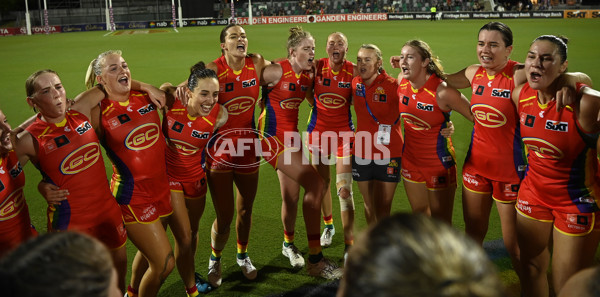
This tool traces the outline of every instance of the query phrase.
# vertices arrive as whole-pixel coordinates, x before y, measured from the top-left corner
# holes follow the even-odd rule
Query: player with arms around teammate
[[[352,170],[353,177],[357,183],[364,200],[366,221],[370,225],[385,217],[390,215],[392,202],[397,185],[400,180],[400,173],[403,139],[401,134],[397,80],[386,73],[382,66],[382,54],[380,49],[372,44],[363,44],[359,49],[357,58],[358,76],[353,79],[352,84],[353,103],[357,119]]]
[[[556,93],[562,86],[559,77],[567,70],[567,39],[551,35],[544,35],[535,39],[529,49],[525,63],[526,84],[516,87],[512,97],[518,109],[522,139],[528,150],[528,169],[518,194],[517,206],[517,235],[521,253],[522,271],[520,276],[522,296],[550,296],[547,274],[552,249],[552,277],[554,291],[559,293],[567,279],[579,271],[590,266],[600,240],[600,225],[596,217],[600,214],[598,203],[599,186],[596,177],[597,167],[596,146],[600,125],[598,118],[600,110],[600,93],[587,87],[579,91],[582,99],[557,111]]]
[[[402,174],[407,195],[413,211],[425,213],[451,224],[456,186],[456,165],[454,148],[451,139],[443,136],[441,131],[448,127],[450,119],[450,111],[455,110],[473,122],[468,100],[455,89],[448,86],[444,81],[445,77],[440,61],[432,52],[428,44],[420,40],[410,40],[403,46],[399,62],[400,69],[398,95],[400,99],[400,111],[404,126],[404,141],[402,164]]]
[[[328,279],[335,279],[341,277],[341,271],[337,265],[323,256],[320,241],[320,213],[321,203],[325,190],[323,180],[302,153],[302,145],[298,131],[298,108],[312,86],[313,80],[311,70],[314,65],[315,42],[311,34],[299,27],[292,27],[287,41],[288,59],[267,66],[264,71],[262,85],[266,86],[263,90],[264,107],[259,120],[261,135],[262,150],[266,160],[276,169],[280,184],[282,199],[282,218],[284,229],[284,240],[282,250],[283,255],[289,258],[290,264],[294,267],[299,268],[305,265],[304,258],[294,244],[295,221],[296,221],[300,187],[304,188],[305,192],[302,201],[304,219],[309,247],[309,252],[307,270],[310,275],[322,277]]]
[[[340,208],[346,249],[353,244],[354,236],[354,203],[352,193],[351,157],[354,134],[354,128],[351,117],[351,82],[356,71],[356,65],[345,59],[348,49],[348,42],[346,36],[340,32],[334,32],[328,36],[326,50],[328,57],[317,61],[313,92],[315,96],[306,96],[312,108],[307,130],[308,134],[308,148],[311,152],[314,166],[324,180],[327,189],[322,204],[322,211],[325,227],[320,240],[321,246],[326,247],[331,245],[335,229],[333,224],[331,191],[329,190],[330,180],[330,158],[335,157],[336,176],[335,185],[340,204]]]

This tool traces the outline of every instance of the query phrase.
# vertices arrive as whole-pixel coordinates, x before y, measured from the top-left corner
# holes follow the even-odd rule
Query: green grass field
[[[24,82],[29,75],[39,69],[50,68],[59,72],[70,99],[84,90],[84,76],[89,62],[102,51],[120,48],[132,71],[133,78],[156,85],[166,82],[179,83],[187,78],[189,67],[199,60],[212,61],[220,55],[218,36],[222,26],[181,28],[177,34],[170,29],[152,30],[147,34],[142,31],[129,31],[123,34],[105,36],[106,32],[94,32],[8,37],[0,38],[0,80],[1,84],[0,107],[14,127],[34,113],[25,102]],[[235,262],[235,236],[233,231],[223,255],[223,285],[209,296],[262,296],[284,292],[309,284],[318,284],[324,281],[307,276],[305,271],[292,271],[287,259],[280,254],[283,235],[280,217],[281,201],[276,174],[270,166],[262,166],[257,197],[254,208],[253,227],[250,240],[249,253],[260,274],[255,281],[246,281]],[[384,66],[394,77],[399,72],[388,65],[389,56],[398,54],[406,40],[416,38],[426,41],[440,58],[447,72],[454,72],[478,61],[475,52],[477,31],[487,20],[443,21],[438,22],[414,21],[303,24],[303,27],[312,33],[316,40],[318,58],[325,57],[326,36],[333,31],[343,31],[349,38],[349,60],[355,61],[358,47],[364,43],[375,43],[384,53]],[[543,34],[561,34],[569,37],[569,70],[585,72],[593,79],[600,79],[600,63],[597,58],[597,51],[600,46],[597,31],[600,27],[600,21],[592,19],[546,20],[505,20],[515,35],[513,59],[523,61],[530,43],[536,37]],[[258,52],[268,59],[284,57],[288,25],[257,25],[246,27],[249,43],[249,52]],[[36,190],[41,175],[30,163],[25,168],[27,175],[26,195],[33,221],[38,230],[44,232],[46,203]],[[196,261],[196,270],[205,276],[210,252],[210,225],[215,215],[210,201],[201,222],[199,246]],[[469,142],[472,125],[466,122],[459,116],[452,116],[456,129],[453,139],[459,164],[459,175]],[[161,289],[160,296],[186,296],[178,272],[173,271]],[[504,282],[515,291],[518,282],[507,257],[500,257],[495,260]],[[344,245],[342,235],[334,236],[333,246],[324,250],[325,255],[341,263]],[[362,198],[354,184],[357,232],[365,228]],[[410,210],[403,187],[399,184],[393,206],[393,212]],[[459,183],[454,208],[454,225],[459,229],[464,229]],[[497,212],[493,210],[487,241],[501,238],[500,227]],[[297,244],[304,253],[308,251],[303,221],[299,215],[296,233]],[[336,229],[342,230],[338,204],[334,198],[334,218]],[[300,129],[305,128],[309,109],[303,103],[300,119]],[[133,259],[135,247],[128,242],[129,261]]]

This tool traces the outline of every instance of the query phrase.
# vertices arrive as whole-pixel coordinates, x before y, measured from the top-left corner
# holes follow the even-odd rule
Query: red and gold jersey
[[[139,180],[156,178],[167,181],[165,154],[165,140],[161,130],[160,118],[156,106],[152,104],[147,94],[135,91],[131,91],[128,101],[122,102],[112,101],[106,98],[101,101],[101,124],[103,128],[103,136],[102,143],[113,166],[112,180],[114,185],[119,185],[112,190],[118,200],[119,204],[128,204],[134,189],[134,183]]]
[[[442,129],[447,128],[450,117],[450,111],[445,111],[440,108],[437,102],[436,96],[438,86],[444,81],[433,73],[422,88],[415,90],[407,79],[402,79],[398,88],[398,94],[401,103],[399,106],[400,114],[404,124],[404,137],[403,158],[418,159],[421,166],[437,166],[442,165],[447,169],[455,166],[455,154],[451,139],[442,136],[440,132]]]
[[[263,89],[263,98],[265,107],[259,118],[259,125],[262,137],[278,136],[280,139],[284,139],[284,132],[298,132],[298,120],[299,106],[305,98],[308,88],[312,87],[312,80],[307,70],[297,74],[293,70],[289,60],[284,60],[278,63],[282,66],[282,75],[278,83],[271,87],[267,87]]]
[[[357,120],[354,148],[354,155],[363,159],[381,159],[402,157],[403,141],[401,131],[399,108],[398,89],[398,81],[384,71],[377,76],[371,85],[366,86],[360,76],[355,77],[352,82],[353,102]],[[391,125],[389,144],[377,144],[378,132],[381,125]],[[389,153],[381,148],[385,147]]]
[[[175,180],[181,182],[190,182],[197,181],[199,177],[203,175],[204,169],[204,152],[207,145],[214,132],[216,122],[220,109],[220,105],[216,105],[208,115],[204,117],[192,117],[188,115],[187,108],[182,105],[179,101],[175,101],[174,105],[166,114],[163,124],[163,132],[166,136],[168,145],[166,151],[167,169],[167,173],[171,180]]]
[[[579,125],[575,112],[571,106],[567,106],[559,112],[556,111],[555,101],[550,101],[546,106],[539,103],[536,90],[532,89],[527,82],[523,87],[519,96],[518,110],[520,118],[521,134],[528,151],[528,168],[524,179],[520,187],[533,189],[543,206],[553,209],[561,208],[564,213],[587,213],[599,211],[597,202],[598,188],[595,178],[597,167],[595,139],[591,145],[587,144],[584,138],[589,137]]]
[[[342,69],[338,72],[334,72],[330,66],[328,58],[323,58],[318,61],[316,71],[314,83],[314,104],[312,108],[307,129],[308,132],[317,131],[321,132],[328,131],[351,131],[354,129],[352,121],[350,108],[352,91],[351,83],[354,76],[353,73],[354,68],[353,63],[349,61],[345,61]]]
[[[484,67],[479,67],[472,80],[471,110],[475,118],[471,144],[464,165],[472,167],[473,172],[492,180],[499,181],[517,181],[522,179],[526,165],[525,154],[519,131],[518,116],[511,95],[515,87],[513,78],[516,61],[508,61],[503,71],[495,75],[489,75]]]
[[[235,71],[229,67],[223,55],[214,61],[217,65],[220,88],[218,103],[225,106],[228,112],[228,120],[221,129],[223,131],[233,128],[254,128],[254,109],[259,96],[260,88],[260,84],[252,58],[247,56],[245,59],[245,65],[241,71]]]
[[[68,189],[69,193],[67,200],[61,201],[60,205],[48,207],[49,230],[65,230],[73,228],[88,228],[98,224],[97,217],[116,212],[120,218],[120,212],[115,200],[110,191],[103,159],[98,138],[87,117],[79,112],[68,111],[65,118],[62,122],[55,124],[42,121],[39,116],[33,124],[26,129],[37,142],[37,162],[36,166],[42,174],[44,181],[55,185],[63,189]]]
[[[15,152],[11,151],[4,156],[0,158],[0,259],[8,252],[37,233],[31,224],[28,208],[23,192],[23,188],[25,184],[25,174]]]

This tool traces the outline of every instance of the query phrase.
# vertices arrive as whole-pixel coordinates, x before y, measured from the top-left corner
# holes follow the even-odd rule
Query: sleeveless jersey
[[[243,69],[239,72],[232,70],[227,63],[225,57],[223,55],[214,61],[217,65],[220,88],[218,103],[225,106],[228,112],[228,120],[221,129],[222,132],[232,128],[254,128],[254,113],[256,102],[259,96],[260,84],[253,61],[251,57],[246,57]]]
[[[444,81],[433,73],[422,88],[415,90],[407,79],[402,79],[398,88],[398,95],[400,99],[399,109],[404,125],[404,144],[402,156],[406,158],[418,159],[420,164],[424,166],[437,166],[442,165],[447,169],[455,166],[455,154],[451,139],[442,136],[440,132],[443,128],[447,128],[450,117],[450,112],[443,111],[438,105],[436,97],[438,86]]]
[[[574,111],[571,106],[567,106],[559,112],[556,111],[555,100],[543,106],[538,102],[537,91],[532,89],[527,82],[519,95],[519,109],[521,132],[524,143],[528,150],[528,168],[525,177],[520,187],[534,189],[544,206],[550,208],[560,208],[565,210],[569,213],[587,213],[599,211],[597,202],[598,188],[595,178],[597,168],[595,144],[595,139],[593,148],[586,144],[584,137],[588,137],[579,125]]]
[[[104,133],[102,143],[113,166],[113,173],[112,178],[113,182],[119,189],[112,189],[120,204],[129,204],[129,201],[123,201],[131,198],[136,181],[155,178],[167,180],[165,154],[165,140],[160,128],[160,118],[155,106],[150,100],[147,94],[131,90],[128,102],[122,102],[111,101],[107,97],[101,101],[101,122]]]
[[[44,181],[69,190],[68,198],[57,205],[48,207],[49,230],[66,230],[75,227],[88,228],[98,224],[97,217],[117,214],[120,219],[120,211],[110,190],[106,176],[106,172],[98,138],[87,117],[80,113],[73,111],[67,111],[65,119],[60,123],[55,124],[42,121],[39,115],[33,124],[26,129],[36,140],[38,145],[37,152],[38,163],[35,164],[42,174]]]
[[[299,106],[304,99],[308,88],[311,87],[312,82],[307,70],[297,75],[293,70],[289,60],[284,60],[278,63],[282,66],[282,75],[279,81],[275,86],[263,88],[263,97],[265,107],[259,118],[259,125],[262,137],[267,138],[272,136],[276,136],[282,140],[284,139],[284,133],[289,131],[298,132],[298,120]]]
[[[30,220],[28,208],[23,192],[23,188],[25,184],[25,174],[16,154],[15,151],[11,151],[5,156],[0,159],[0,237],[6,232],[9,232],[13,229],[19,229],[23,226],[30,230]]]
[[[182,182],[192,182],[197,180],[203,174],[204,162],[204,152],[207,145],[214,132],[214,126],[221,108],[220,105],[215,105],[211,112],[206,117],[192,117],[188,115],[187,108],[182,105],[179,101],[175,101],[172,107],[167,113],[163,125],[163,132],[166,136],[168,145],[166,150],[167,170],[168,176],[175,180]]]
[[[403,142],[399,120],[400,116],[399,112],[398,85],[397,80],[383,71],[377,77],[370,86],[366,86],[360,76],[355,77],[352,82],[353,102],[357,120],[354,148],[354,155],[360,158],[373,160],[377,155],[387,154],[376,146],[386,146],[391,155],[382,158],[397,158],[403,156],[401,151]],[[390,141],[388,145],[375,145],[376,137],[379,130],[379,124],[387,125],[391,125],[390,137]]]
[[[517,113],[511,95],[514,88],[513,70],[517,62],[509,60],[505,68],[494,76],[490,76],[483,67],[479,67],[472,80],[471,110],[474,116],[474,128],[472,134],[472,140],[464,163],[469,163],[475,173],[492,180],[508,182],[522,180],[526,164],[525,155],[519,129]]]
[[[323,58],[318,61],[316,70],[314,88],[314,101],[308,123],[307,130],[310,134],[313,130],[318,132],[331,131],[354,131],[350,107],[352,91],[351,84],[353,77],[353,64],[349,61],[345,61],[342,68],[338,73],[334,72],[330,66],[328,58]]]

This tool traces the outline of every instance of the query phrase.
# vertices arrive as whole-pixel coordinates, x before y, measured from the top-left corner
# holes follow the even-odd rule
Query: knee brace
[[[342,173],[336,175],[336,181],[337,193],[340,203],[340,207],[341,211],[354,210],[354,204],[352,192],[352,173]],[[342,189],[346,189],[349,193],[349,197],[344,198],[340,196]]]

